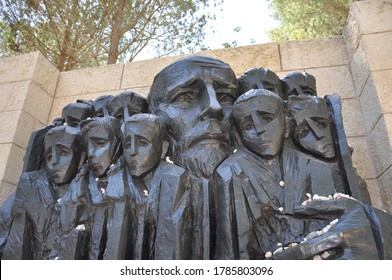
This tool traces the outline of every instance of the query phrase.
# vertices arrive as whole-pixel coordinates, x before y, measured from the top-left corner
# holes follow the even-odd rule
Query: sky
[[[275,27],[278,26],[278,22],[274,21],[271,16],[268,7],[268,1],[264,0],[224,0],[224,2],[212,11],[216,16],[216,20],[211,28],[215,30],[215,34],[208,34],[205,43],[212,49],[223,48],[222,44],[226,42],[230,43],[234,40],[236,40],[238,46],[249,45],[253,38],[256,44],[260,44],[269,42],[268,36],[266,31]],[[233,30],[237,27],[242,28],[238,33]]]
[[[275,27],[279,24],[271,18],[267,0],[224,0],[222,4],[215,8],[210,7],[207,11],[215,15],[216,19],[205,30],[214,30],[214,33],[208,32],[206,36],[204,45],[208,46],[211,49],[219,49],[223,48],[223,43],[231,43],[235,40],[238,46],[250,45],[252,42],[256,44],[261,44],[269,42],[268,36],[266,31]],[[134,60],[139,60],[148,59],[153,57],[150,50],[145,50]],[[237,27],[241,28],[239,32],[234,31]],[[212,4],[214,0],[210,0]]]

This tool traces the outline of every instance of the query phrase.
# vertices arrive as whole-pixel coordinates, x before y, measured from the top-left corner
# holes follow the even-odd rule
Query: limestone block
[[[390,69],[388,70],[378,71],[372,72],[372,78],[375,86],[377,90],[377,94],[382,113],[391,113],[392,111],[392,101],[391,97],[392,79],[392,70]]]
[[[367,137],[368,145],[373,162],[376,176],[381,175],[385,170],[391,166],[392,162],[392,114],[384,114],[379,120],[376,125],[371,132]]]
[[[359,43],[358,47],[355,51],[349,63],[353,82],[356,96],[360,95],[362,91],[367,79],[368,79],[370,72],[369,65],[367,60],[367,56],[365,50],[362,40]]]
[[[10,153],[12,144],[10,143],[4,144],[0,143],[0,178],[3,178],[5,173],[9,155]]]
[[[0,103],[0,112],[18,110],[22,110],[28,90],[30,85],[30,81],[22,81],[20,82],[15,82],[3,84],[0,84],[0,90],[1,94]]]
[[[15,144],[24,149],[26,149],[32,132],[39,129],[44,127],[46,125],[26,113],[22,111],[21,111],[14,137],[13,142]]]
[[[294,72],[294,71],[293,69],[293,71],[283,71],[275,72],[282,81],[289,73]],[[304,72],[306,70],[302,69],[298,69],[300,70],[295,70],[296,71]]]
[[[281,71],[280,61],[279,48],[278,44],[274,43],[269,43],[267,44],[262,44],[238,47],[236,48],[222,49],[199,52],[197,54],[210,56],[221,60],[229,64],[234,71],[236,76],[240,76],[247,70],[254,67],[264,67],[269,69],[273,71]]]
[[[127,88],[122,91],[132,91],[146,98],[147,98],[150,90],[150,86],[147,86],[143,87],[139,87]]]
[[[108,91],[120,89],[121,79],[124,66],[123,64],[112,64],[93,68],[89,68],[60,73],[55,95],[57,97],[73,96],[90,93]]]
[[[391,57],[392,49],[392,31],[388,32],[374,34],[364,35],[363,34],[362,38],[366,52],[369,65],[369,69],[372,71],[378,70],[391,69],[392,67],[392,61]]]
[[[367,185],[367,189],[370,195],[371,201],[372,206],[379,209],[383,209],[382,197],[383,195],[381,190],[380,189],[377,179],[369,179],[365,180]]]
[[[136,61],[124,64],[124,71],[122,79],[121,88],[129,88],[140,87],[151,86],[154,78],[157,74],[167,66],[179,59],[188,55],[183,56],[173,56],[140,61]]]
[[[282,70],[292,70],[304,68],[312,68],[343,65],[348,64],[348,59],[344,43],[342,37],[332,37],[328,38],[323,38],[307,40],[285,42],[280,44],[280,48],[282,65]]]
[[[367,34],[388,31],[392,30],[392,2],[388,1],[357,1],[353,3],[352,8],[354,10],[355,16],[359,23],[362,34]]]
[[[361,136],[365,135],[365,131],[362,117],[361,108],[358,100],[353,98],[354,99],[341,99],[342,107],[343,122],[345,130],[346,135],[347,137],[354,136]]]
[[[339,95],[342,99],[351,98],[355,97],[353,84],[348,64],[343,66],[325,67],[319,68],[305,69],[305,71],[315,76],[316,80],[317,91],[319,96],[323,96],[335,93]]]
[[[14,185],[17,185],[20,176],[22,171],[23,163],[23,159],[25,151],[19,147],[13,144],[0,144],[0,179]]]
[[[381,198],[382,204],[381,208],[391,213],[392,213],[392,190],[391,186],[392,178],[392,166],[390,166],[379,178],[379,183],[380,193],[382,194]]]
[[[349,61],[351,61],[354,53],[358,47],[360,41],[361,35],[360,27],[355,11],[354,5],[352,5],[347,19],[347,22],[344,28],[342,36],[345,43]]]
[[[364,123],[366,132],[369,133],[373,128],[381,115],[381,107],[375,84],[374,85],[373,73],[369,77],[359,98],[363,115]]]
[[[36,53],[31,53],[12,57],[8,57],[0,59],[0,83],[6,83],[20,81],[28,80],[32,79],[34,73],[37,60],[39,53],[35,52]]]
[[[0,118],[5,125],[0,126],[0,143],[12,143],[16,132],[21,112],[23,112],[20,110],[14,110],[16,111],[0,112]]]
[[[16,186],[7,182],[0,180],[0,205],[2,205],[5,200],[13,193],[16,191]]]
[[[37,62],[34,71],[33,77],[33,81],[40,87],[47,92],[50,96],[54,96],[55,91],[59,75],[59,73],[58,69],[47,60],[43,55],[39,53],[37,58]]]
[[[356,169],[359,175],[364,179],[371,179],[376,177],[374,172],[373,165],[370,154],[365,135],[361,137],[348,137],[347,140],[349,144],[354,150],[352,155],[352,159],[353,165]]]
[[[47,123],[50,112],[52,107],[53,97],[51,96],[34,82],[30,83],[29,91],[27,95],[24,103],[23,110],[38,120],[42,123]]]

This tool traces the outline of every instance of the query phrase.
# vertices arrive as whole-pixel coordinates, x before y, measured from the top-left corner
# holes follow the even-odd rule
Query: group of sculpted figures
[[[15,194],[3,205],[1,243],[2,259],[150,259],[154,260],[181,259],[392,259],[392,215],[371,206],[365,183],[352,166],[350,148],[347,143],[343,127],[339,97],[335,95],[317,96],[315,77],[307,73],[293,72],[281,81],[274,72],[264,68],[251,68],[238,79],[228,64],[213,58],[202,56],[190,56],[174,62],[156,75],[147,99],[133,92],[124,92],[114,96],[102,96],[94,101],[79,100],[66,106],[53,124],[33,133],[24,161],[24,169]]]

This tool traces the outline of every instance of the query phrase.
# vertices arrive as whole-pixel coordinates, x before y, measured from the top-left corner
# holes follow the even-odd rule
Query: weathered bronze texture
[[[351,153],[344,130],[340,99],[338,95],[317,96],[316,80],[310,73],[294,72],[282,80],[271,70],[259,67],[250,69],[237,79],[231,67],[225,62],[207,56],[189,56],[174,62],[156,75],[147,99],[133,92],[102,96],[93,101],[80,100],[65,107],[61,117],[51,125],[33,133],[26,152],[24,170],[15,192],[1,208],[1,259],[203,259],[392,259],[392,215],[371,206],[365,183],[352,165]]]

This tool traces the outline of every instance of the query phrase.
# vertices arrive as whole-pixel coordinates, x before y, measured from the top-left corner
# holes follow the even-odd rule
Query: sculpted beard
[[[211,177],[216,169],[222,161],[228,157],[231,153],[231,149],[228,145],[220,144],[214,145],[206,145],[208,146],[201,145],[197,145],[188,150],[183,153],[181,159],[180,158],[181,164],[184,167],[194,175],[198,177]]]
[[[179,142],[172,143],[172,157],[174,162],[188,170],[192,174],[198,177],[211,177],[219,164],[231,154],[233,149],[230,144],[231,143],[229,133],[225,133],[225,125],[216,121],[206,121],[200,123],[186,133],[184,138]]]

